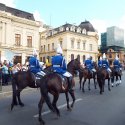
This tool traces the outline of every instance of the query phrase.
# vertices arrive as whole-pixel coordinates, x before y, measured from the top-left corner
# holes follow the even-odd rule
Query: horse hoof
[[[70,108],[68,108],[67,111],[72,111],[72,109]]]
[[[45,125],[45,123],[40,117],[39,119],[40,125]]]
[[[24,104],[22,103],[18,104],[22,107],[24,107]]]

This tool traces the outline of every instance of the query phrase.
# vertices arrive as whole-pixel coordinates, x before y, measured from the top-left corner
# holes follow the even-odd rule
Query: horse
[[[121,70],[118,68],[113,67],[111,68],[112,72],[112,76],[111,80],[112,84],[112,88],[114,85],[114,78],[116,81],[116,86],[118,86],[121,82],[122,70]]]
[[[44,101],[45,101],[50,109],[51,110],[56,112],[57,116],[60,116],[60,112],[57,106],[57,103],[59,96],[60,93],[65,93],[67,104],[67,109],[71,111],[72,107],[73,108],[75,102],[75,98],[74,89],[73,91],[69,91],[68,81],[67,78],[63,78],[60,74],[53,72],[50,73],[44,76],[41,80],[42,84],[40,86],[41,97],[38,105],[39,113],[39,122],[41,122],[41,124],[45,124],[44,119],[43,121],[41,113]],[[74,59],[69,62],[67,66],[67,70],[71,73],[73,77],[72,78],[72,86],[75,86],[74,76],[75,72],[75,70],[79,70],[81,66],[80,61],[78,59]],[[69,92],[71,96],[73,101],[71,105],[71,106],[70,108],[69,102],[69,98],[68,94]],[[53,95],[53,100],[51,104],[48,94],[49,93]],[[62,89],[62,83],[65,88],[65,90]]]
[[[12,75],[12,90],[13,92],[12,97],[11,110],[13,109],[14,105],[18,105],[18,104],[22,107],[24,106],[24,102],[23,104],[20,98],[20,94],[23,89],[27,87],[36,88],[38,88],[40,86],[39,83],[40,85],[39,81],[40,81],[39,79],[35,80],[35,75],[28,70],[29,71],[20,71]],[[18,103],[17,101],[18,98]],[[37,86],[36,84],[37,82]]]
[[[108,80],[108,90],[111,91],[110,86],[110,79],[111,73],[108,72],[106,68],[102,66],[101,68],[98,68],[97,73],[97,81],[100,89],[100,93],[101,95],[103,91],[104,92],[105,79],[106,80]]]
[[[80,91],[82,87],[82,91],[85,92],[84,87],[84,85],[87,79],[88,79],[88,90],[92,90],[90,88],[90,80],[93,79],[94,81],[94,86],[96,90],[96,80],[95,82],[96,76],[96,72],[90,71],[86,66],[85,68],[81,68],[79,71],[79,77]],[[93,63],[94,65],[95,70],[97,66],[95,62]],[[84,80],[82,85],[81,86],[82,79],[84,76]]]

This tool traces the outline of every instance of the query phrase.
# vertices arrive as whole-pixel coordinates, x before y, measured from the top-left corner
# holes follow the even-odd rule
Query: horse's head
[[[81,68],[81,64],[79,60],[80,59],[75,58],[77,59],[75,59],[71,62],[74,62],[72,63],[75,70],[79,70]]]

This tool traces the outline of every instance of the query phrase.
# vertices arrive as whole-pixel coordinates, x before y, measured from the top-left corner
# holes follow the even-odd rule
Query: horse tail
[[[44,84],[43,83],[43,81],[41,87],[40,85],[40,90],[41,94],[45,100],[46,103],[51,111],[55,112],[55,110],[53,106],[52,105],[51,100],[50,102],[50,97],[49,97],[47,88],[46,87],[48,87]],[[43,85],[45,85],[45,87],[44,87]]]
[[[15,73],[12,77],[12,90],[13,94],[12,92],[12,97],[11,110],[13,109],[14,105],[17,105],[17,99],[16,96],[17,98],[16,94],[16,90],[17,92],[16,87],[17,87],[16,85],[16,81],[15,77],[16,79],[15,75]]]

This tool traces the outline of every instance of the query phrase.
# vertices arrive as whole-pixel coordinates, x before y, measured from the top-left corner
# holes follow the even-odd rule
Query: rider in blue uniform
[[[93,72],[91,71],[96,72],[96,70],[94,68],[93,62],[90,58],[90,55],[88,53],[87,58],[85,61],[85,66],[88,70],[89,69],[90,72]]]
[[[98,67],[101,68],[102,66],[102,57],[100,57],[98,61]]]
[[[104,52],[102,62],[102,66],[106,68],[106,69],[110,74],[112,72],[109,66],[109,63],[106,57],[105,53]]]
[[[34,48],[33,52],[33,56],[31,58],[30,56],[29,63],[29,68],[32,73],[37,74],[41,76],[44,76],[46,74],[42,71],[38,58],[37,60],[37,55],[38,55],[36,50]]]
[[[122,69],[118,56],[117,58],[117,54],[116,57],[113,63],[114,68],[120,70],[121,70],[121,67]]]
[[[70,74],[67,70],[66,60],[65,59],[63,55],[62,56],[63,52],[62,49],[60,45],[59,43],[56,51],[58,53],[56,55],[52,57],[52,65],[53,71],[58,73],[68,78],[69,91],[70,91],[74,90],[72,88],[72,74]],[[65,89],[63,86],[62,84],[62,88]]]

